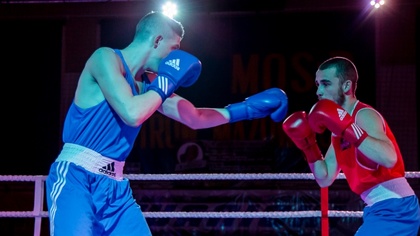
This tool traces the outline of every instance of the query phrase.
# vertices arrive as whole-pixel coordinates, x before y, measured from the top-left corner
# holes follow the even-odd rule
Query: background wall
[[[332,1],[323,1],[316,5],[303,1],[285,1],[281,4],[267,1],[268,7],[248,1],[238,6],[230,5],[223,2],[199,1],[192,2],[184,1],[185,12],[178,18],[186,27],[186,36],[182,43],[183,49],[194,53],[203,62],[203,70],[199,81],[189,88],[181,88],[178,93],[188,98],[198,106],[222,107],[230,103],[241,101],[247,96],[271,87],[280,87],[288,93],[290,104],[289,113],[298,110],[309,110],[315,100],[314,73],[320,62],[333,55],[347,56],[354,60],[359,70],[360,80],[358,98],[375,106],[387,119],[399,142],[408,170],[419,170],[417,147],[418,143],[418,133],[416,111],[416,37],[418,33],[418,4],[401,1],[379,11],[372,12],[360,3],[337,4]],[[23,159],[31,167],[24,167],[19,158],[12,158],[10,167],[0,169],[4,173],[46,174],[50,163],[54,160],[61,147],[61,127],[68,106],[72,99],[78,76],[87,58],[97,46],[125,47],[133,36],[135,25],[140,17],[159,6],[152,1],[110,2],[101,3],[0,4],[0,29],[2,33],[1,41],[5,62],[1,65],[7,88],[16,88],[25,96],[8,97],[6,102],[8,108],[7,123],[14,128],[5,130],[6,145],[18,150],[23,146],[31,151],[32,155]],[[143,128],[136,148],[149,149],[148,153],[159,157],[163,151],[172,156],[184,142],[203,139],[258,140],[272,139],[281,148],[289,145],[280,125],[268,119],[238,123],[207,130],[193,131],[155,114]],[[133,161],[137,162],[142,153],[133,155]],[[165,124],[169,128],[159,131]]]

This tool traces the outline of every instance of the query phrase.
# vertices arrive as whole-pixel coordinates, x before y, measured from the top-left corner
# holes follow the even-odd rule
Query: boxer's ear
[[[160,42],[163,38],[163,36],[159,35],[155,38],[154,43],[154,48],[156,49],[159,45]]]

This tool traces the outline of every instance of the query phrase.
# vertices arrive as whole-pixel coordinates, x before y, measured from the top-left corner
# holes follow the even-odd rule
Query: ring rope
[[[299,218],[318,217],[322,217],[321,211],[313,210],[315,211],[289,211],[257,212],[190,212],[146,212],[142,212],[146,218]],[[43,211],[38,214],[31,211],[0,211],[0,218],[21,218],[44,217],[48,217],[48,211]],[[338,211],[328,210],[328,217],[356,217],[354,218],[362,217],[363,211]]]
[[[126,174],[125,177],[131,180],[265,180],[308,179],[314,180],[314,177],[312,173],[240,173],[238,174]],[[269,212],[143,212],[144,216],[148,218],[289,218],[293,217],[297,218],[306,217],[321,217],[322,215],[321,211],[318,211],[305,211],[281,212],[277,211]],[[0,211],[0,217],[12,218],[13,217],[48,217],[48,211],[42,211],[36,212],[34,211]],[[0,181],[19,181],[23,182],[38,181],[45,181],[47,176],[39,175],[33,176],[25,175],[0,175]],[[362,211],[342,211],[328,210],[328,217],[362,217],[363,213]],[[420,172],[405,172],[405,178],[420,178]],[[341,172],[336,179],[345,179],[345,175]]]
[[[229,174],[231,173],[224,174],[204,173],[202,174],[124,174],[125,177],[131,180],[199,180],[290,180],[294,179],[307,180],[314,180],[314,177],[312,173],[247,173]],[[47,176],[40,175],[36,176],[22,175],[0,175],[0,181],[18,181],[25,182],[34,181],[38,179],[45,180]],[[405,173],[405,178],[420,178],[420,172],[416,171],[409,171]],[[345,179],[345,175],[340,172],[336,179]]]

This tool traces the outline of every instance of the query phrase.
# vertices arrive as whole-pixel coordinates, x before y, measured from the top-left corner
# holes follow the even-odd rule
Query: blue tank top
[[[106,100],[92,107],[85,109],[78,107],[73,101],[70,106],[64,122],[63,133],[63,142],[77,144],[86,147],[95,151],[106,157],[114,159],[118,161],[125,161],[132,149],[136,138],[141,128],[141,124],[139,127],[132,127],[125,124]],[[135,85],[134,79],[120,51],[116,49],[114,50],[121,59],[126,72],[125,77],[131,88],[134,95],[138,95]]]

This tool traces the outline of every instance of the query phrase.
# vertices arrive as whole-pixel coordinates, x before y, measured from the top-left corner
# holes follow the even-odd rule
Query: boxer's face
[[[158,47],[160,47],[160,54],[162,60],[164,58],[172,51],[180,48],[180,44],[181,38],[178,36],[174,34],[174,36],[170,38],[167,37],[162,39],[159,44]]]
[[[317,88],[316,94],[319,100],[324,99],[328,99],[333,101],[340,105],[343,105],[345,97],[342,88],[340,80],[336,75],[336,68],[330,68],[323,70],[319,70],[316,72],[316,76],[315,81]]]
[[[164,58],[172,51],[180,48],[181,37],[175,34],[171,37],[159,35],[154,40],[154,48],[152,52],[153,63],[151,63],[152,65],[148,69],[154,72],[157,72],[158,70],[159,65],[162,59]]]

